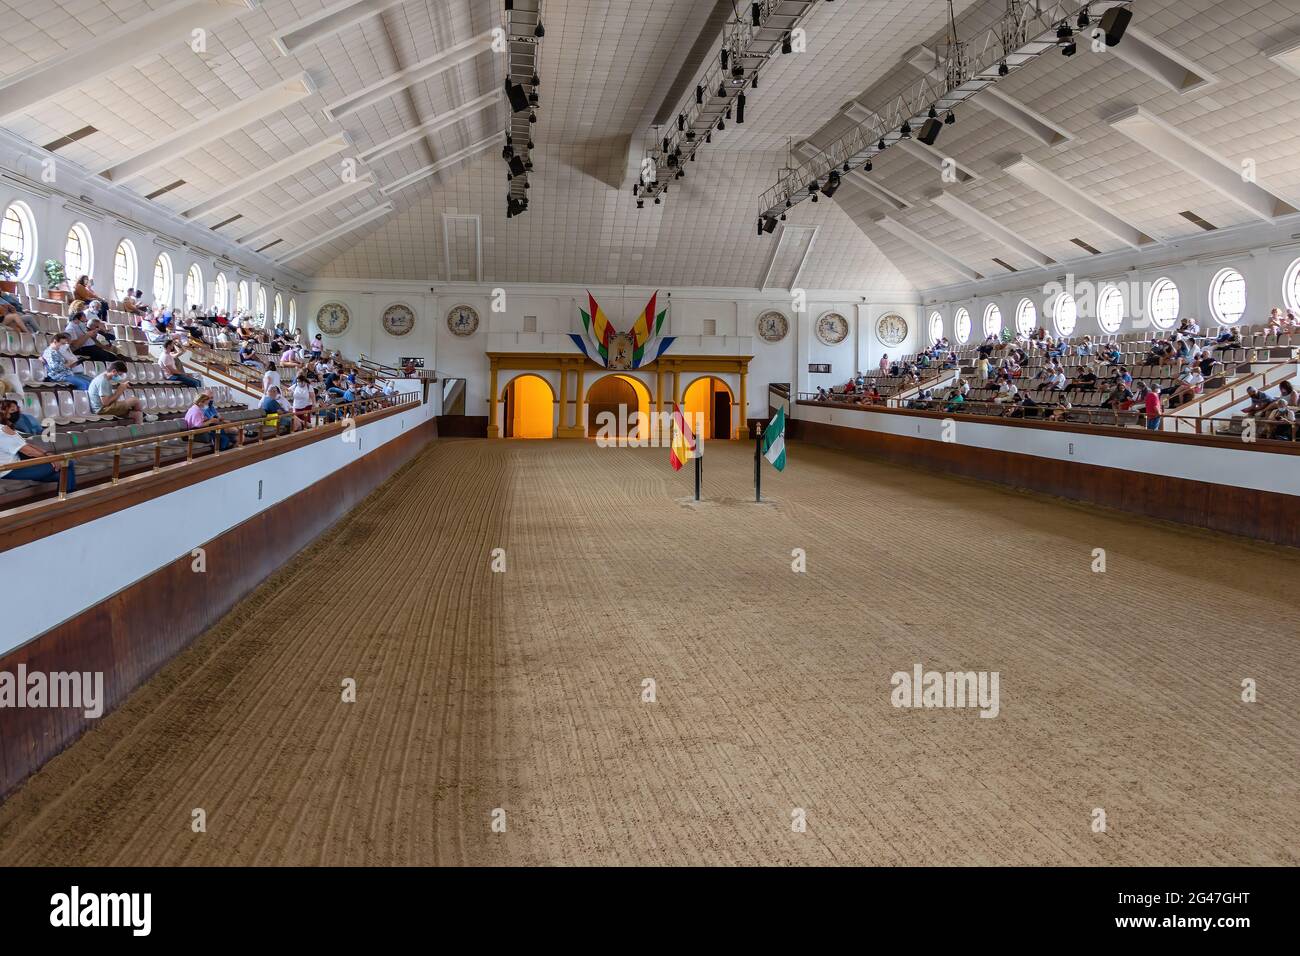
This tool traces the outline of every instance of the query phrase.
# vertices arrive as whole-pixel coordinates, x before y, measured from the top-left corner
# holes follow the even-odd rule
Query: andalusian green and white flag
[[[783,471],[786,463],[785,444],[785,427],[786,423],[784,409],[778,408],[776,415],[765,429],[762,440],[762,449],[764,457],[779,471]]]

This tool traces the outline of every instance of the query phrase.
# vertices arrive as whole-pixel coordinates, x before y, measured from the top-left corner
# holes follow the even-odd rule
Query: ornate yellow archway
[[[649,389],[644,382],[632,375],[624,373],[612,373],[594,380],[585,395],[586,413],[580,420],[586,425],[587,437],[595,437],[602,428],[606,437],[618,439],[634,438],[640,440],[650,440],[652,427],[653,400]],[[601,417],[611,415],[614,419],[612,430],[609,420]],[[634,411],[637,416],[634,422],[631,416]]]
[[[584,402],[587,391],[585,384],[589,376],[598,378],[614,373],[581,355],[535,352],[487,352],[490,367],[488,438],[502,437],[499,409],[502,393],[497,386],[501,372],[557,372],[559,376],[559,404],[560,412],[557,435],[562,438],[582,438],[585,434]],[[742,409],[747,408],[747,376],[751,355],[669,355],[637,370],[643,376],[652,376],[655,384],[651,394],[652,411],[662,414],[670,410],[673,402],[681,403],[684,381],[693,377],[735,375],[739,381],[738,402],[732,401]],[[747,428],[743,411],[738,424],[733,421],[733,437],[744,437]],[[730,386],[726,386],[729,395],[733,394]]]
[[[526,373],[512,378],[501,392],[502,409],[501,432],[504,437],[523,438],[555,438],[555,394],[548,381],[536,374]]]
[[[702,422],[701,432],[707,440],[735,437],[737,425],[734,421],[734,395],[726,382],[716,376],[706,375],[692,380],[683,393],[681,407],[688,421],[693,423]]]

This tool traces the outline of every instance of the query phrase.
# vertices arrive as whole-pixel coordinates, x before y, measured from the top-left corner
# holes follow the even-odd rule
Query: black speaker
[[[937,119],[927,119],[920,129],[917,137],[918,141],[928,146],[933,146],[937,139],[942,129],[943,123]]]
[[[529,109],[529,104],[527,94],[522,85],[507,82],[506,90],[511,106],[513,112],[521,112]]]
[[[1100,28],[1105,36],[1105,43],[1107,47],[1116,46],[1122,39],[1128,26],[1132,19],[1132,12],[1128,8],[1120,7],[1114,7],[1107,10],[1100,19]]]
[[[776,228],[777,220],[771,217],[764,216],[761,222],[762,231],[770,234]]]
[[[513,155],[509,161],[509,169],[514,176],[525,174],[526,168],[524,160],[519,155]]]

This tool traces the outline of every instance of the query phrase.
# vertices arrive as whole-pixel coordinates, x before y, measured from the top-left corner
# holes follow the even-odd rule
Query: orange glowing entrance
[[[555,396],[549,383],[537,375],[520,375],[508,383],[503,393],[502,435],[509,438],[555,438]]]
[[[704,421],[703,434],[706,438],[726,440],[732,437],[732,418],[733,398],[729,387],[719,378],[708,376],[696,380],[688,387],[683,395],[682,408],[689,421]]]
[[[652,404],[649,389],[641,381],[630,375],[608,375],[594,382],[587,393],[586,404],[587,437],[650,439]]]

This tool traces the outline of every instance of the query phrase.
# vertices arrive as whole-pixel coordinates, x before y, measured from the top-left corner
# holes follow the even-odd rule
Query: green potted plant
[[[57,260],[47,259],[43,264],[43,269],[46,279],[46,294],[51,300],[61,301],[65,300],[68,294],[67,287],[67,277],[63,264]]]
[[[0,251],[0,290],[11,293],[18,291],[15,278],[21,268],[22,258],[21,253],[13,253]]]

